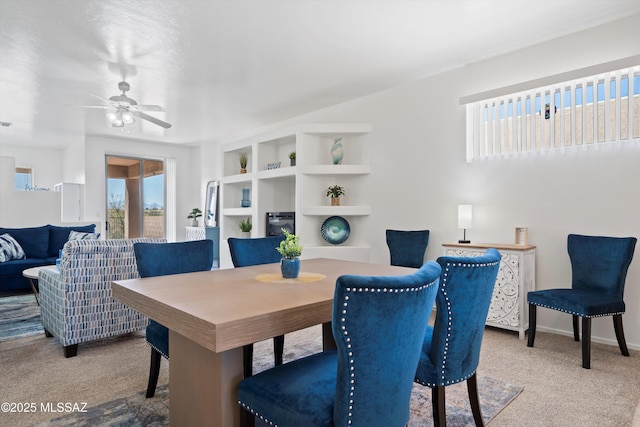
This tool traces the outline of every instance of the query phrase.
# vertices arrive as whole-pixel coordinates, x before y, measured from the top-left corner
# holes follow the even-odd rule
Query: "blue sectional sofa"
[[[67,241],[72,230],[80,232],[95,233],[95,224],[81,226],[71,226],[67,227],[51,225],[46,225],[38,227],[20,228],[6,228],[0,227],[0,235],[8,233],[19,243],[25,253],[26,259],[12,260],[0,263],[0,291],[6,291],[27,290],[31,289],[29,280],[21,274],[26,269],[38,266],[55,264],[59,251]]]

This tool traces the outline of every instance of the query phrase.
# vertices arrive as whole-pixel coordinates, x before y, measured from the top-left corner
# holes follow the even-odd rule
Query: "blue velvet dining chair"
[[[466,380],[471,409],[476,426],[484,426],[478,395],[476,372],[479,362],[483,334],[501,259],[500,253],[494,249],[488,249],[483,255],[476,257],[456,257],[444,256],[437,259],[442,271],[439,290],[436,299],[436,312],[434,324],[428,327],[424,339],[421,355],[415,377],[415,382],[432,388],[432,401],[434,426],[446,426],[445,395],[445,387]]]
[[[316,354],[264,371],[242,381],[238,388],[238,400],[244,411],[271,425],[282,427],[374,426],[397,427],[405,426],[409,420],[412,385],[422,343],[437,291],[441,267],[431,260],[414,273],[402,276],[366,276],[344,275],[337,279],[333,300],[332,329],[337,348]],[[392,342],[391,350],[380,351]]]
[[[624,238],[570,234],[567,240],[567,248],[571,263],[572,281],[572,288],[548,289],[528,292],[529,316],[528,348],[534,346],[536,327],[536,307],[540,306],[572,314],[574,339],[579,342],[579,318],[582,318],[582,367],[590,370],[591,324],[591,319],[595,317],[612,316],[616,336],[621,353],[625,356],[629,356],[623,330],[622,315],[625,311],[625,304],[623,298],[627,271],[632,260],[637,239],[632,237]]]
[[[134,243],[134,250],[138,271],[142,278],[211,270],[214,256],[213,240],[197,240],[193,241],[170,243]],[[168,328],[149,318],[149,324],[146,329],[146,341],[151,347],[151,357],[149,379],[146,394],[147,399],[154,396],[158,378],[162,355],[169,360],[169,333]]]
[[[228,238],[228,242],[231,256],[234,267],[242,267],[280,262],[282,257],[276,249],[284,239],[284,235],[279,236],[272,236],[260,238]],[[252,375],[253,367],[253,344],[248,344],[243,347],[243,366],[244,376],[248,377]],[[273,338],[274,342],[274,362],[276,366],[283,364],[284,340],[284,334]]]
[[[390,261],[391,265],[408,267],[419,268],[423,265],[425,253],[429,242],[429,230],[398,230],[386,229],[386,240],[390,253]]]

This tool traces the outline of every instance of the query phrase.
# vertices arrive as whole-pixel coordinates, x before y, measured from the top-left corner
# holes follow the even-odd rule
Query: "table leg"
[[[240,427],[240,407],[237,401],[237,387],[243,376],[242,355],[242,347],[219,353],[215,353],[203,347],[175,332],[170,330],[169,338],[170,348],[169,376],[170,426]]]
[[[39,294],[38,287],[35,285],[34,280],[38,281],[35,279],[29,278],[29,279],[31,286],[33,292],[38,306],[40,305],[39,298]]]

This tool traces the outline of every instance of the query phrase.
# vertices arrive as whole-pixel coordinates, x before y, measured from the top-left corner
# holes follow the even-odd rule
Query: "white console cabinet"
[[[527,292],[535,290],[535,246],[527,245],[503,244],[470,244],[448,243],[443,245],[445,256],[469,256],[473,257],[483,255],[488,248],[496,248],[501,254],[501,262],[486,323],[487,325],[511,330],[518,331],[520,339],[524,339],[529,323],[527,303]]]

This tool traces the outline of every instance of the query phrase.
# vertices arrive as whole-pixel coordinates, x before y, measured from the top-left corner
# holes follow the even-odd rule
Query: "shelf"
[[[344,216],[364,216],[372,214],[370,206],[310,206],[302,208],[302,215],[317,216],[331,216],[335,215]]]
[[[252,215],[252,210],[251,206],[246,208],[226,208],[222,210],[222,214],[225,216],[248,216]]]
[[[294,177],[296,169],[295,167],[283,167],[275,169],[265,170],[258,172],[257,177],[259,179],[271,179],[285,177],[290,177],[288,176]]]
[[[240,183],[249,182],[251,181],[253,177],[253,173],[247,173],[243,174],[239,174],[227,176],[222,178],[222,183],[228,184],[233,183]]]
[[[365,123],[319,123],[315,124],[305,124],[300,126],[301,132],[312,135],[334,135],[338,134],[351,135],[366,134],[371,132],[371,124]]]
[[[366,246],[330,245],[332,246],[305,246],[303,250],[301,269],[304,269],[304,259],[315,258],[347,259],[353,261],[370,262],[370,247]]]
[[[303,168],[303,174],[308,175],[365,175],[371,173],[371,165],[364,165],[354,164],[352,165],[308,165]]]

